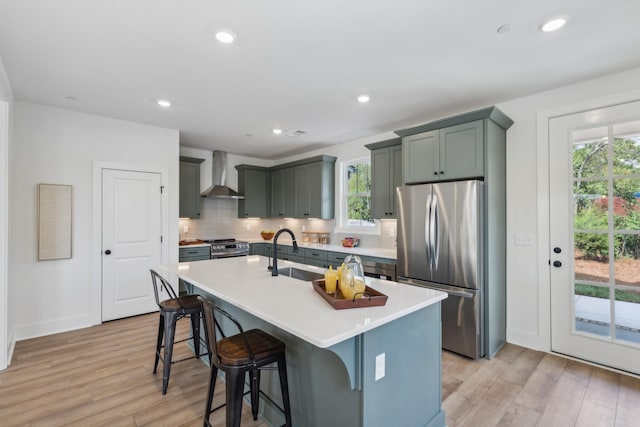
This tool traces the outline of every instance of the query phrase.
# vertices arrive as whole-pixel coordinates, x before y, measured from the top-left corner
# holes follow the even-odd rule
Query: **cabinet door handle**
[[[440,171],[440,174],[444,174],[444,171]]]
[[[434,171],[434,175],[438,175],[438,171]]]

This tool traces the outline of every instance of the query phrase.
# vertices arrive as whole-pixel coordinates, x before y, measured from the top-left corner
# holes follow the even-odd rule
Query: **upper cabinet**
[[[479,177],[483,176],[483,124],[482,120],[472,122],[421,133],[403,138],[404,182],[408,183],[450,180]]]
[[[395,188],[402,185],[403,176],[402,173],[402,142],[400,138],[394,138],[394,139],[366,145],[367,148],[371,150],[371,173],[372,181],[371,192],[372,216],[377,219],[391,219],[396,218],[395,203],[396,193]]]
[[[263,167],[247,165],[237,165],[238,175],[238,189],[239,193],[244,195],[244,199],[238,200],[238,218],[256,217],[269,217],[269,189],[270,185],[269,180],[269,169]]]
[[[494,126],[505,131],[513,122],[499,110],[493,107],[480,110],[409,129],[395,131],[398,135],[402,136],[403,156],[403,180],[405,184],[439,181],[479,178],[485,177],[486,172],[485,165],[487,161],[487,150],[491,151],[492,141],[495,137]]]
[[[302,218],[333,219],[334,215],[335,173],[335,164],[336,158],[329,156],[318,156],[291,164],[287,167],[293,167],[294,175],[294,218]]]
[[[294,218],[294,199],[292,196],[294,193],[294,168],[284,168],[286,169],[273,170],[271,173],[271,217],[276,218]]]
[[[238,173],[239,191],[244,194],[245,199],[238,202],[238,217],[308,218],[329,219],[334,218],[335,166],[336,157],[322,155],[268,168],[246,165],[237,165]]]
[[[179,173],[179,218],[192,218],[196,219],[200,218],[200,206],[201,202],[200,189],[200,164],[205,160],[180,156]]]

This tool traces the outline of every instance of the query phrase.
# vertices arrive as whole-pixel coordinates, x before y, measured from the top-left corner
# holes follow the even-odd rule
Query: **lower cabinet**
[[[327,255],[327,259],[328,265],[333,267],[335,269],[339,267],[344,261],[348,254],[344,253],[336,252],[328,252]]]
[[[252,243],[250,244],[249,253],[251,255],[259,255],[266,256],[266,245],[268,244],[262,243]]]
[[[348,253],[329,251],[313,248],[299,248],[298,252],[294,252],[292,246],[278,244],[278,259],[288,260],[294,262],[324,268],[331,267],[335,270],[343,263],[348,255]],[[252,243],[250,246],[250,254],[255,255],[271,256],[273,244],[269,243]],[[373,262],[384,263],[390,265],[395,265],[395,260],[383,258],[359,255],[363,263],[368,262]],[[395,272],[388,274],[395,276]]]
[[[326,268],[328,268],[327,255],[327,251],[310,248],[305,248],[305,264]]]
[[[189,247],[179,248],[179,262],[186,262],[193,261],[206,260],[210,259],[211,251],[210,246],[200,246],[196,247]]]

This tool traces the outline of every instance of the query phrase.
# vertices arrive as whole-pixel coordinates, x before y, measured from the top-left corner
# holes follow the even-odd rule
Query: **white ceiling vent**
[[[285,135],[291,137],[295,137],[306,134],[308,132],[301,130],[293,130],[286,132]]]

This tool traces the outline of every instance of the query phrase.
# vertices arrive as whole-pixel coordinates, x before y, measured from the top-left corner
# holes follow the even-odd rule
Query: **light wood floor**
[[[478,427],[509,426],[526,427],[530,426],[551,427],[585,426],[602,427],[640,427],[640,379],[617,373],[550,354],[534,351],[513,345],[507,344],[494,359],[473,361],[443,351],[443,407],[449,427],[470,426]]]
[[[174,365],[167,395],[161,395],[161,374],[152,375],[155,334],[157,327],[157,313],[112,322],[86,329],[18,342],[10,368],[0,372],[0,426],[56,426],[63,425],[88,426],[201,426],[209,370],[203,363],[194,359]],[[484,427],[501,426],[640,426],[640,380],[558,357],[508,344],[493,360],[470,361],[447,352],[443,352],[443,405],[449,427],[464,426]],[[242,426],[267,426],[260,420],[254,422],[246,406]],[[224,426],[224,408],[211,415],[211,420],[215,426]],[[224,385],[217,386],[214,404],[224,402]],[[187,322],[182,322],[181,336],[185,336]],[[177,358],[189,354],[176,348]]]

